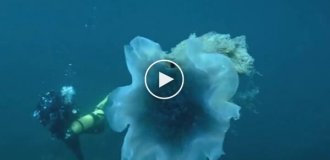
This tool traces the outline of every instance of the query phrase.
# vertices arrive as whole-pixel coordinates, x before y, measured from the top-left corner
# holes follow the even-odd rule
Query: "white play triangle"
[[[159,72],[159,88],[174,80],[173,78],[161,72]]]

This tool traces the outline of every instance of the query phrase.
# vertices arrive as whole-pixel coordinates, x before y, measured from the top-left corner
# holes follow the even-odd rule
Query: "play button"
[[[174,80],[173,78],[161,72],[159,72],[159,88],[160,88],[165,85]]]
[[[161,59],[152,63],[146,70],[144,78],[145,86],[149,93],[156,98],[165,100],[168,99],[172,98],[179,94],[183,87],[184,83],[184,75],[179,65],[178,65],[174,62],[170,60],[165,59]]]

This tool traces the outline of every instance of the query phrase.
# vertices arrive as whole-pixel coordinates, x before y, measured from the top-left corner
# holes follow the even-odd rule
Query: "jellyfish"
[[[253,68],[253,58],[247,53],[244,36],[233,38],[229,36],[212,32],[199,37],[193,34],[187,39],[181,42],[169,52],[163,51],[158,43],[152,41],[146,38],[138,36],[131,41],[130,44],[124,47],[127,67],[132,79],[131,84],[114,89],[109,95],[110,102],[106,109],[107,119],[112,129],[118,132],[127,131],[122,144],[121,160],[180,160],[184,159],[195,160],[202,160],[204,159],[215,160],[219,159],[224,153],[223,148],[223,142],[231,121],[239,119],[240,106],[232,102],[232,98],[236,92],[239,84],[239,74],[249,74]],[[158,99],[150,94],[145,87],[144,80],[144,75],[149,65],[156,61],[162,59],[172,60],[177,63],[181,68],[185,77],[185,83],[180,93],[174,97],[169,99]],[[170,67],[166,65],[162,67]]]

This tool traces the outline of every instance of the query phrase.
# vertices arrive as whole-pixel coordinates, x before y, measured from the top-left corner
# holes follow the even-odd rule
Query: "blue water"
[[[255,77],[255,83],[260,89],[260,93],[255,100],[255,108],[242,108],[240,120],[233,122],[225,140],[224,149],[226,153],[222,160],[247,160],[251,159],[264,160],[308,160],[312,159],[325,160],[330,159],[330,108],[329,104],[330,86],[329,44],[330,40],[330,2],[326,0],[273,0],[269,1],[257,0],[170,0],[166,1],[144,0],[108,0],[52,0],[48,1],[42,0],[27,1],[23,0],[1,0],[0,5],[0,124],[0,159],[27,159],[44,160],[73,159],[72,155],[62,143],[51,139],[48,132],[31,116],[39,95],[51,89],[56,89],[65,84],[73,84],[77,91],[76,103],[85,114],[108,93],[117,86],[126,85],[131,81],[126,66],[122,47],[137,35],[145,36],[161,44],[164,50],[168,50],[192,33],[200,35],[209,31],[216,31],[220,33],[229,33],[234,36],[246,35],[250,53],[256,60],[255,67],[263,75]],[[99,135],[85,135],[81,137],[82,148],[87,160],[120,159],[120,151],[123,135],[109,130]]]

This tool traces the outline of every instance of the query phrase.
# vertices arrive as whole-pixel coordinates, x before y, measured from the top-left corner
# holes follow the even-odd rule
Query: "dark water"
[[[56,89],[65,84],[70,83],[74,85],[78,93],[76,99],[78,105],[85,114],[109,92],[116,87],[131,82],[125,64],[122,46],[138,35],[145,36],[161,44],[164,50],[168,50],[191,33],[203,34],[209,31],[216,31],[220,33],[229,33],[235,36],[246,35],[250,53],[256,60],[256,68],[264,76],[256,78],[256,83],[260,88],[260,93],[257,98],[254,110],[243,108],[241,112],[241,119],[234,122],[225,140],[224,149],[226,153],[222,160],[246,160],[250,159],[267,160],[290,160],[294,159],[307,160],[313,159],[324,160],[330,159],[330,107],[329,103],[330,89],[329,53],[330,31],[330,3],[326,0],[274,0],[270,1],[258,0],[245,1],[241,0],[171,0],[167,1],[141,0],[122,1],[118,0],[36,0],[32,1],[20,0],[1,0],[0,5],[0,114],[0,159],[25,159],[46,160],[73,159],[71,153],[59,142],[51,140],[47,131],[32,118],[32,112],[38,99],[38,95],[50,89]],[[87,159],[99,160],[108,159],[119,160],[122,135],[109,130],[98,136],[88,135],[82,136],[82,146]],[[72,76],[64,76],[67,72]]]

